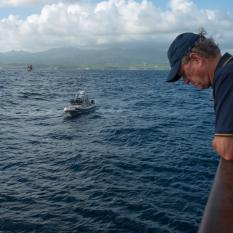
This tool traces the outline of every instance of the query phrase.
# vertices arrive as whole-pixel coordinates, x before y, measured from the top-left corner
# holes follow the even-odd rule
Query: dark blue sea
[[[214,120],[213,101],[211,101],[211,90],[200,91],[179,82],[171,85],[165,82],[168,71],[146,71],[90,70],[38,68],[30,72],[20,68],[1,68],[0,73],[0,93],[1,97],[0,120],[0,233],[77,233],[196,233],[202,216],[218,163],[218,157],[212,149],[211,142],[214,129]],[[69,100],[79,91],[84,89],[97,101],[97,107],[95,112],[77,117],[68,117],[63,112],[63,108],[69,104]]]

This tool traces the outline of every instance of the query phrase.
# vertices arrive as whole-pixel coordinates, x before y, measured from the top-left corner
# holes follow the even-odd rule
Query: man
[[[170,63],[171,69],[167,79],[168,82],[175,82],[182,78],[183,78],[184,83],[189,84],[190,83],[197,88],[204,89],[211,87],[213,88],[214,102],[216,117],[215,133],[213,141],[213,146],[220,156],[226,160],[233,160],[233,57],[227,53],[222,56],[220,50],[213,40],[205,37],[202,33],[198,34],[192,33],[183,33],[177,36],[168,49],[168,58]]]

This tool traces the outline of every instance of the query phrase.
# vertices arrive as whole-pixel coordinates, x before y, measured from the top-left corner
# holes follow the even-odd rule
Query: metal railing
[[[233,233],[233,161],[227,161],[221,158],[220,160],[213,184],[204,213],[199,229],[198,233]]]

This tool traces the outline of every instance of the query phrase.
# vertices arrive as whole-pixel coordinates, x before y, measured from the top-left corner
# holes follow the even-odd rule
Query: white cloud
[[[198,28],[203,27],[221,42],[230,41],[233,36],[231,30],[233,27],[232,17],[223,13],[209,9],[199,9],[192,1],[186,0],[170,0],[167,9],[162,10],[150,1],[148,0],[137,1],[133,0],[108,0],[93,4],[84,4],[83,2],[73,1],[58,3],[44,5],[40,14],[28,16],[25,20],[12,15],[0,20],[0,45],[3,51],[12,50],[27,50],[36,51],[48,49],[54,47],[86,46],[93,47],[100,45],[109,45],[113,43],[149,42],[168,43],[176,35],[181,32],[188,31],[197,31]],[[10,0],[11,4],[36,3],[36,0]]]

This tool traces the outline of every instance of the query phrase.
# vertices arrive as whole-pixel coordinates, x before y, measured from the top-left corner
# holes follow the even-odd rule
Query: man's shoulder
[[[229,63],[222,67],[221,67],[216,71],[215,76],[215,85],[219,83],[226,82],[233,82],[233,62],[229,62]]]
[[[233,97],[233,62],[231,62],[222,67],[220,67],[215,74],[214,82],[213,84],[214,98],[216,102],[221,99],[225,96],[231,96],[231,100]]]

